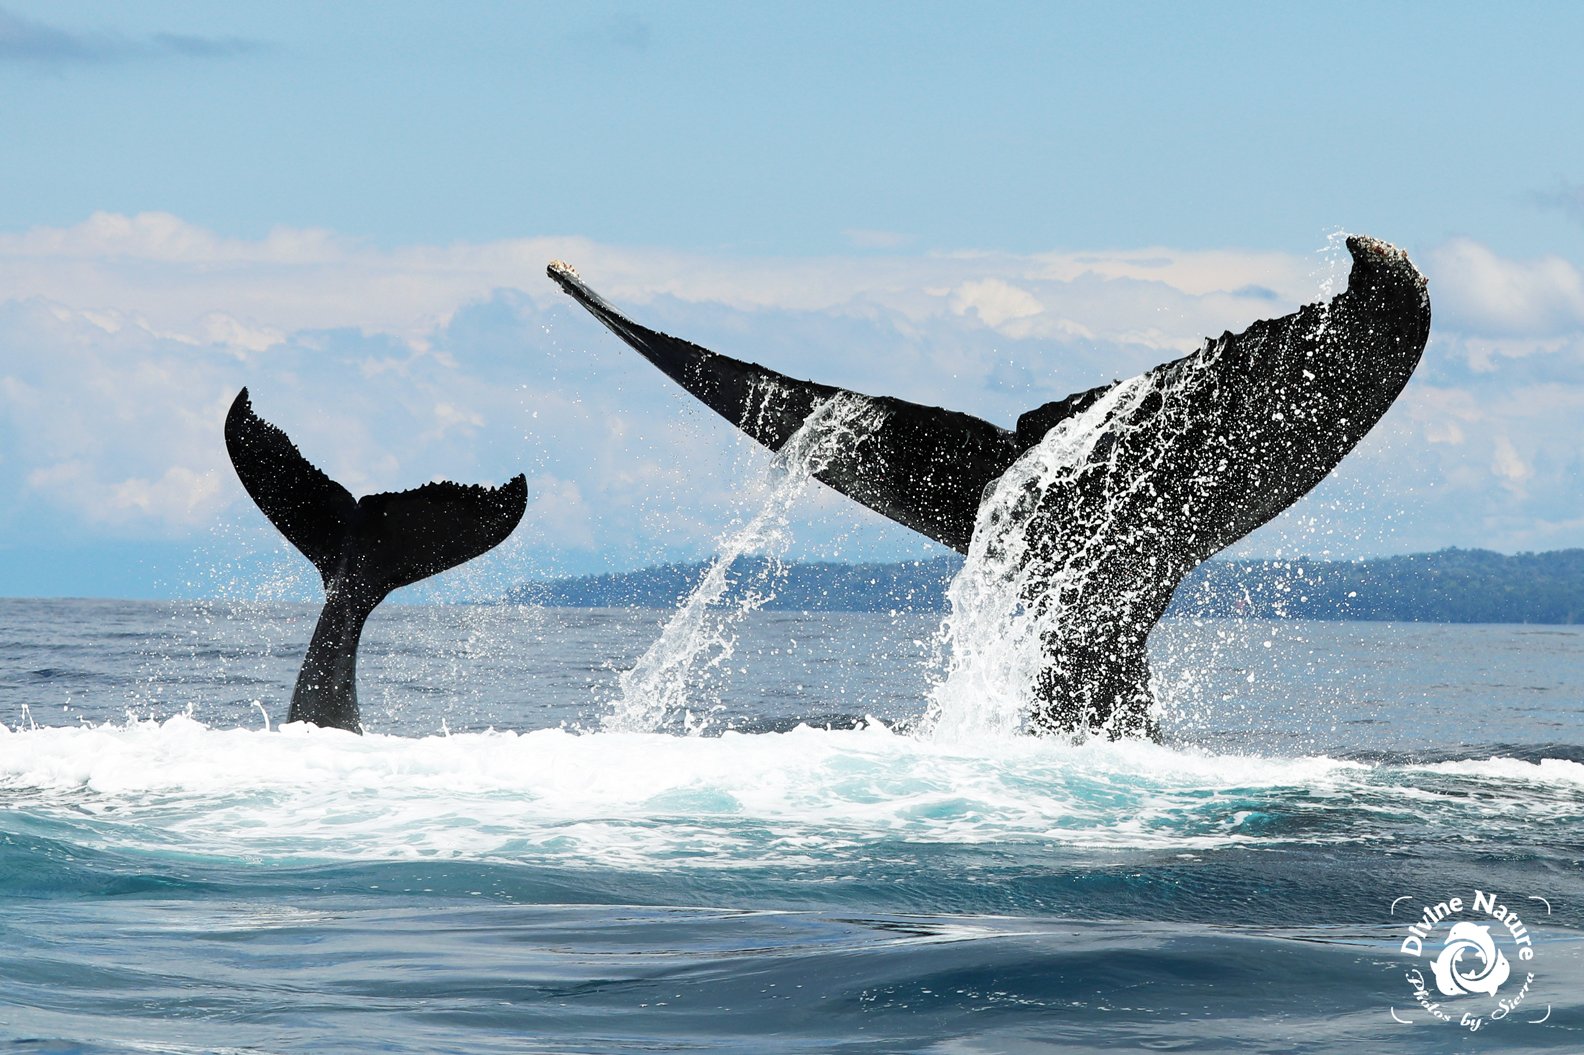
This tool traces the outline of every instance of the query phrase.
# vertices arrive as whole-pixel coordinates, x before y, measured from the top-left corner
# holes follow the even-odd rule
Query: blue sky
[[[1323,296],[1343,265],[1328,236],[1344,228],[1400,243],[1431,277],[1436,329],[1419,375],[1377,432],[1312,499],[1244,544],[1245,552],[1362,555],[1463,545],[1512,550],[1584,545],[1584,141],[1576,133],[1584,92],[1574,53],[1584,25],[1578,5],[1412,5],[710,4],[0,3],[0,594],[155,596],[301,589],[301,574],[229,475],[218,432],[225,405],[243,384],[313,459],[355,490],[401,489],[437,476],[485,482],[528,471],[534,500],[519,536],[471,579],[476,590],[520,578],[701,557],[742,509],[763,459],[568,306],[543,277],[544,261],[565,256],[602,292],[662,327],[789,372],[1011,420],[1022,409],[1177,355],[1199,339]],[[845,560],[921,556],[939,550],[827,493],[799,507],[794,553]]]

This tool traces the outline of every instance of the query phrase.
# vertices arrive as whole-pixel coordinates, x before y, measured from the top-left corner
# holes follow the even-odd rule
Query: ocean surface
[[[365,736],[280,724],[316,609],[305,605],[2,600],[0,620],[0,1036],[12,1050],[48,1052],[505,1052],[1584,1051],[1584,630],[1567,627],[1219,622],[1167,622],[1150,641],[1166,743],[1071,743],[998,733],[941,735],[925,717],[940,664],[935,617],[744,612],[724,623],[678,626],[671,612],[388,605],[373,616],[360,663]],[[1490,926],[1511,970],[1497,993],[1436,994],[1430,963],[1450,940],[1445,922],[1417,957],[1402,947],[1422,908],[1476,894],[1521,915],[1526,944],[1500,923]],[[1424,1007],[1407,978],[1417,969],[1446,1020]]]

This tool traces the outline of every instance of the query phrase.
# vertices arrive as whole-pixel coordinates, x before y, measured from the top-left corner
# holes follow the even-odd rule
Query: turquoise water
[[[279,724],[314,613],[310,607],[0,600],[0,1038],[22,1051],[1028,1052],[1049,1050],[1570,1051],[1583,1047],[1584,634],[1567,628],[1215,622],[1166,624],[1152,641],[1168,743],[1069,744],[1015,737],[941,741],[919,733],[932,668],[931,618],[751,613],[736,624],[730,654],[693,679],[688,707],[651,732],[607,732],[624,670],[654,641],[667,614],[414,606],[377,612],[363,655],[364,736]],[[1496,928],[1516,974],[1536,975],[1518,1010],[1495,1021],[1482,994],[1438,999],[1448,1022],[1415,1003],[1402,938],[1420,907],[1477,889],[1521,907],[1534,959]]]

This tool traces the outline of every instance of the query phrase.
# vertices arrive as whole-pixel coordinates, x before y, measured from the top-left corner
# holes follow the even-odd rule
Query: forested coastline
[[[1584,549],[1506,555],[1484,550],[1449,549],[1436,552],[1353,561],[1310,560],[1212,560],[1198,568],[1178,589],[1168,614],[1180,616],[1476,623],[1528,623],[1571,624],[1584,622]],[[961,564],[961,557],[950,556],[924,561],[879,564],[789,563],[775,569],[760,558],[745,559],[732,568],[734,581],[771,595],[761,606],[772,611],[943,611],[948,583]],[[563,578],[525,584],[511,591],[509,601],[555,607],[674,607],[700,579],[707,565],[698,563],[664,565],[633,572]]]

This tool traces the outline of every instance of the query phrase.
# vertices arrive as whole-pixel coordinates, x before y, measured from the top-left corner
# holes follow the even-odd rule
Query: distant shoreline
[[[1192,573],[1177,590],[1167,616],[1316,619],[1320,620],[1573,625],[1584,621],[1584,549],[1505,555],[1483,550],[1448,549],[1430,553],[1352,561],[1312,560],[1211,560]],[[760,607],[770,611],[944,612],[946,586],[961,564],[961,557],[947,556],[924,561],[856,564],[789,562],[774,568],[763,558],[744,559],[733,567],[731,600],[740,600],[745,589],[771,595]],[[508,602],[548,607],[673,609],[690,591],[708,565],[696,562],[668,564],[631,572],[567,577],[526,583],[509,591]]]

